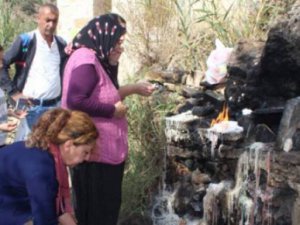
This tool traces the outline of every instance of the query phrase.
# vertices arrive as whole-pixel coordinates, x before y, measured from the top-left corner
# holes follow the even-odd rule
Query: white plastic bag
[[[214,84],[221,83],[225,79],[227,72],[227,64],[233,49],[234,48],[231,48],[225,47],[223,43],[218,39],[217,38],[215,42],[216,48],[210,54],[207,60],[207,70],[205,73],[205,81],[210,84]]]

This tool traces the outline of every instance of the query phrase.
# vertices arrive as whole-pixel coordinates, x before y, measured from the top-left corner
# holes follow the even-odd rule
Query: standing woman
[[[36,125],[34,125],[32,132],[26,142],[17,142],[0,149],[0,225],[20,225],[30,221],[35,225],[56,225],[59,223],[62,225],[75,225],[76,221],[72,215],[72,208],[70,203],[70,199],[68,177],[66,166],[74,166],[88,159],[94,146],[98,135],[98,131],[89,116],[85,113],[77,111],[71,111],[63,109],[56,109],[46,112],[40,117]]]
[[[75,212],[79,225],[114,225],[117,223],[121,202],[121,188],[125,162],[128,153],[126,112],[128,108],[121,102],[125,97],[132,94],[138,94],[144,96],[150,96],[154,89],[152,84],[145,82],[127,85],[119,87],[117,75],[119,58],[123,51],[122,44],[124,40],[126,31],[126,22],[122,17],[116,14],[110,13],[95,18],[88,23],[76,36],[73,41],[73,47],[74,51],[71,55],[66,65],[64,73],[62,101],[62,106],[67,108],[79,110],[86,112],[91,116],[100,134],[101,134],[97,140],[96,150],[92,154],[89,161],[73,169],[73,182],[76,198]]]

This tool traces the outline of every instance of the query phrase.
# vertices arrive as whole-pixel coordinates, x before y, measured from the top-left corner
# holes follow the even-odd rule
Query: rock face
[[[233,53],[228,64],[228,79],[225,91],[225,95],[227,102],[229,106],[232,111],[238,111],[244,108],[249,108],[254,109],[260,106],[262,96],[262,92],[258,83],[258,78],[261,73],[261,60],[263,49],[266,43],[262,41],[249,42],[251,41],[240,41],[234,49]]]
[[[166,181],[169,190],[173,190],[175,199],[173,203],[174,210],[179,217],[202,221],[205,224],[257,224],[293,225],[300,223],[298,216],[300,188],[300,157],[299,150],[293,145],[289,152],[285,152],[274,138],[272,143],[267,137],[265,142],[258,142],[245,132],[242,137],[237,133],[238,138],[225,138],[220,135],[214,140],[207,136],[208,128],[196,128],[202,123],[198,122],[203,118],[197,118],[188,113],[184,113],[180,116],[176,115],[174,119],[168,118],[166,130],[168,137],[168,165]],[[281,142],[285,142],[288,138],[295,139],[299,125],[297,114],[299,102],[298,98],[289,101],[283,115],[277,138]],[[250,132],[256,133],[258,129],[254,129]],[[258,123],[256,127],[262,127]],[[179,132],[171,131],[175,129]]]
[[[188,95],[191,91],[183,93],[189,104],[188,111],[175,115],[166,119],[167,151],[167,160],[168,164],[166,182],[169,191],[173,191],[175,198],[172,206],[179,217],[187,221],[197,221],[196,224],[209,225],[222,224],[233,225],[240,224],[263,225],[271,224],[276,225],[300,225],[299,211],[300,207],[300,107],[300,1],[297,1],[287,17],[279,21],[270,31],[266,42],[258,41],[242,41],[237,44],[228,66],[229,75],[225,90],[225,99],[220,101],[219,94],[202,91]],[[208,135],[211,119],[216,117],[216,111],[220,111],[220,106],[224,101],[229,105],[230,119],[235,119],[243,129],[242,133],[226,135],[222,134]],[[252,114],[242,114],[244,108],[252,109]]]
[[[300,150],[299,141],[299,135],[300,117],[299,118],[300,112],[300,97],[299,97],[292,99],[287,102],[284,113],[282,117],[281,121],[277,138],[277,145],[279,149],[283,149],[284,151],[288,152],[292,150]]]
[[[300,68],[300,21],[300,2],[298,1],[289,13],[287,18],[284,19],[278,23],[270,30],[267,41],[265,46],[261,63],[261,74],[260,79],[263,85],[265,92],[265,94],[276,97],[282,97],[286,100],[300,95],[300,78],[299,74]]]
[[[228,66],[229,75],[225,93],[226,99],[232,111],[237,111],[246,108],[255,109],[276,107],[283,106],[288,99],[296,97],[300,95],[300,75],[299,77],[300,66],[300,1],[297,1],[286,18],[282,18],[277,24],[272,27],[268,34],[267,42],[257,41],[254,42],[244,41],[239,42],[234,50]]]

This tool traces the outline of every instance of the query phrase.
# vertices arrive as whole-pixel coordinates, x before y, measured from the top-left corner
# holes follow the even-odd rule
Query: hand
[[[4,132],[10,132],[16,129],[17,127],[17,122],[13,121],[9,121],[5,123],[1,123],[0,126],[0,130]]]
[[[72,214],[69,213],[65,213],[61,215],[58,219],[60,224],[63,225],[75,225],[77,224],[76,220]]]
[[[64,49],[64,51],[67,55],[71,55],[74,51],[73,47],[72,49],[73,46],[72,42],[68,44],[67,45]]]
[[[126,115],[128,107],[127,109],[127,106],[121,101],[118,102],[114,105],[115,107],[114,117],[118,118],[122,118]]]
[[[16,103],[18,99],[21,98],[28,98],[26,97],[21,93],[19,92],[14,94],[10,97],[15,101]]]
[[[8,109],[8,116],[12,116],[16,118],[21,119],[25,118],[28,113],[27,110],[17,110],[17,111],[12,109]]]
[[[139,82],[135,84],[136,88],[136,94],[138,94],[144,96],[150,96],[153,92],[155,89],[155,85],[149,82],[145,81],[140,81],[142,82]]]
[[[28,113],[27,110],[19,110],[14,112],[14,116],[20,119],[22,119],[26,117]]]

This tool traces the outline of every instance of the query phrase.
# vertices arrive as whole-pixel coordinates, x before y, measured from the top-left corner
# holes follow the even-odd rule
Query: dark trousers
[[[117,224],[121,203],[121,192],[124,169],[124,163],[118,165],[114,165],[92,162],[87,162],[75,167],[72,171],[72,181],[75,198],[75,214],[78,221],[78,225],[115,225]]]

